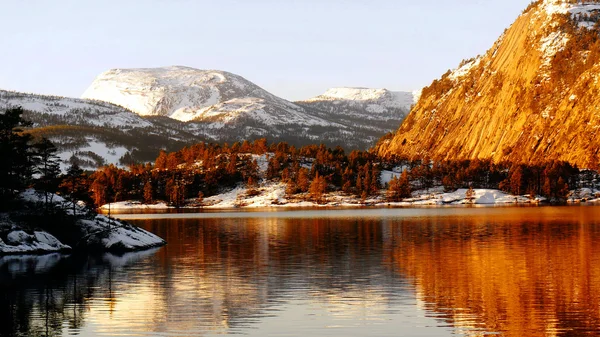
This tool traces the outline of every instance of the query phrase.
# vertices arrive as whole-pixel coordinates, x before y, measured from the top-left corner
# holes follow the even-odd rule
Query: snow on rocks
[[[164,245],[166,242],[161,238],[145,230],[117,220],[109,218],[103,215],[98,215],[92,220],[80,220],[79,223],[86,234],[79,243],[94,249],[100,249],[100,250],[121,252],[147,249]]]
[[[169,207],[166,203],[162,202],[154,204],[144,204],[139,201],[120,201],[122,202],[117,202],[101,206],[100,209],[105,210],[112,210],[135,209],[165,209]]]
[[[567,200],[569,203],[592,202],[600,202],[600,189],[582,188],[580,189],[572,190],[569,194]]]
[[[40,230],[29,231],[18,224],[10,220],[8,214],[0,214],[0,255],[9,254],[24,254],[58,252],[70,250],[76,248],[115,252],[122,252],[143,250],[164,245],[166,241],[154,234],[125,222],[109,218],[103,215],[98,215],[77,204],[75,214],[78,218],[75,222],[75,226],[78,230],[80,235],[78,241],[65,244],[48,231]],[[21,197],[24,201],[34,204],[44,201],[44,194],[31,189],[21,193]],[[61,207],[66,214],[73,214],[71,203],[59,196],[53,195],[51,199],[56,207]],[[44,228],[44,223],[38,225]]]
[[[323,104],[327,102],[341,107],[342,109],[344,104],[354,107],[364,107],[367,112],[377,114],[389,114],[391,109],[402,109],[408,111],[411,107],[418,99],[420,91],[412,92],[391,91],[386,89],[356,88],[342,87],[344,88],[333,88],[329,89],[323,94],[299,103],[319,103]],[[325,110],[332,110],[330,108]]]
[[[70,123],[77,121],[85,115],[85,124],[100,126],[107,126],[118,127],[124,129],[130,129],[134,127],[151,127],[153,124],[128,110],[122,107],[105,102],[73,98],[30,94],[0,90],[0,109],[19,106],[26,110],[57,117],[69,120]]]
[[[6,242],[0,238],[0,254],[31,253],[36,253],[57,252],[70,250],[71,247],[62,243],[52,235],[43,231],[34,231],[33,234],[29,234],[22,230],[12,230],[6,236]]]
[[[573,3],[569,3],[564,0],[544,0],[541,5],[541,10],[533,17],[539,19],[540,17],[544,18],[541,29],[549,27],[553,29],[546,35],[542,37],[539,43],[539,50],[542,55],[542,68],[547,68],[550,64],[554,55],[565,47],[570,37],[563,31],[557,28],[557,22],[552,18],[556,15],[562,15],[569,14],[573,19],[577,21],[580,27],[592,28],[596,22],[584,20],[589,16],[600,11],[600,3],[595,2],[581,3],[583,2]],[[546,72],[545,77],[549,78]]]
[[[467,75],[470,71],[472,69],[476,67],[480,64],[482,58],[483,57],[479,56],[478,57],[465,63],[458,68],[453,71],[449,76],[450,79],[455,81]]]
[[[540,50],[542,53],[543,61],[542,66],[546,67],[550,65],[552,58],[558,51],[562,50],[569,40],[568,36],[561,32],[557,31],[542,38],[540,42],[541,44]]]

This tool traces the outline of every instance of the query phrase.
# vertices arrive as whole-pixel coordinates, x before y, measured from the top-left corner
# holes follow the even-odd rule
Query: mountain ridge
[[[110,102],[127,108],[143,116],[164,116],[187,123],[187,128],[193,133],[204,136],[216,142],[232,142],[266,137],[273,141],[286,141],[295,145],[304,145],[317,142],[322,142],[333,147],[339,145],[349,149],[366,149],[374,145],[379,138],[397,127],[408,111],[413,95],[393,92],[383,89],[344,89],[356,92],[371,92],[370,96],[358,102],[356,96],[340,105],[339,101],[315,99],[309,102],[291,102],[276,96],[239,75],[220,70],[202,70],[182,66],[130,69],[111,69],[99,75],[81,97]],[[339,111],[342,104],[344,111]]]
[[[598,34],[599,2],[581,3],[568,1],[546,0],[532,3],[500,37],[484,55],[465,61],[456,69],[448,72],[424,89],[418,103],[391,139],[382,139],[374,150],[383,156],[398,155],[411,158],[454,159],[491,159],[497,162],[505,160],[514,162],[531,163],[553,160],[564,160],[583,167],[597,167],[600,144],[594,136],[600,126],[600,116],[586,106],[600,107],[600,87],[597,80],[600,73],[600,44]]]
[[[278,113],[261,113],[267,104],[271,104],[287,113],[286,122],[300,122],[310,125],[327,125],[331,123],[309,115],[301,108],[266,91],[255,84],[236,74],[219,70],[203,70],[182,66],[171,66],[169,67],[126,69],[111,69],[99,75],[81,97],[84,98],[101,100],[124,106],[141,115],[156,115],[170,117],[184,122],[191,121],[217,120],[226,123],[231,121],[241,114],[253,114],[274,124],[284,124]]]
[[[124,166],[131,163],[152,160],[161,149],[174,151],[205,139],[187,131],[180,122],[141,117],[125,108],[107,102],[47,95],[41,95],[4,90],[0,90],[0,111],[21,106],[24,111],[23,118],[32,122],[34,126],[25,131],[35,136],[42,136],[52,140],[58,150],[58,155],[64,162],[63,169],[69,163],[76,163],[86,169],[94,169],[100,166],[111,164]]]

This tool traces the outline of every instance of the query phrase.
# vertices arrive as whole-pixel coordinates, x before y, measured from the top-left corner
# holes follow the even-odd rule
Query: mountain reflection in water
[[[474,211],[467,209],[442,216],[436,210],[423,210],[423,216],[402,217],[401,213],[383,216],[305,217],[257,217],[135,220],[137,224],[167,239],[168,245],[157,250],[120,256],[74,257],[0,257],[0,317],[6,317],[0,327],[1,336],[122,335],[167,335],[190,336],[222,334],[316,336],[368,335],[387,336],[478,336],[498,333],[507,336],[597,335],[600,331],[600,250],[600,207],[545,207]]]

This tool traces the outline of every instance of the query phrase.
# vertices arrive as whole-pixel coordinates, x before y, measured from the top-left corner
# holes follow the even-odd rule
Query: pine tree
[[[165,170],[167,167],[167,155],[165,151],[163,150],[161,150],[155,162],[155,168],[159,170]]]
[[[22,119],[23,110],[20,106],[16,108],[9,109],[0,114],[0,208],[6,207],[11,208],[10,204],[15,201],[18,193],[25,189],[31,178],[33,169],[31,161],[30,145],[31,137],[29,134],[22,133],[23,128],[33,124]]]
[[[73,215],[76,215],[76,204],[78,200],[82,200],[87,199],[88,195],[86,180],[84,174],[83,170],[76,164],[71,165],[63,177],[63,181],[59,187],[61,193],[68,195],[70,200],[72,204]]]
[[[168,197],[171,204],[178,208],[184,204],[185,200],[185,189],[186,187],[184,183],[175,177],[172,177],[167,180],[166,185],[166,192]]]
[[[475,192],[473,188],[474,187],[469,187],[469,188],[465,193],[465,197],[468,203],[473,203],[473,202],[475,198]]]
[[[281,166],[279,161],[276,156],[269,158],[268,163],[268,165],[266,175],[266,179],[268,180],[272,180],[277,178],[280,176],[280,172]]]
[[[308,169],[304,168],[300,168],[298,175],[297,182],[297,188],[301,194],[307,192],[310,186],[309,173]]]
[[[38,190],[44,192],[44,208],[47,213],[49,210],[49,206],[52,201],[54,194],[58,191],[61,180],[60,176],[61,172],[60,167],[60,158],[56,155],[57,149],[51,141],[46,138],[42,138],[40,141],[33,144],[33,160],[36,165],[35,172],[38,176],[34,183],[34,187]]]
[[[154,199],[153,197],[154,191],[153,185],[151,180],[149,180],[144,184],[143,195],[144,203],[147,204],[152,204]]]
[[[315,177],[311,183],[309,190],[309,193],[312,200],[318,203],[322,203],[324,201],[323,196],[326,191],[327,187],[327,183],[325,177],[320,176],[317,171],[317,173]]]
[[[405,198],[411,198],[411,189],[408,175],[407,171],[404,171],[399,178],[394,176],[390,182],[388,189],[386,193],[386,196],[389,201],[396,202],[402,201]]]
[[[91,191],[93,200],[96,207],[100,207],[103,205],[108,204],[108,215],[110,218],[111,212],[111,205],[115,200],[116,193],[115,189],[117,181],[116,167],[112,166],[102,168],[93,174],[92,178]]]
[[[255,187],[258,185],[259,177],[259,167],[256,159],[251,160],[247,161],[244,169],[242,173],[242,177],[248,187]]]

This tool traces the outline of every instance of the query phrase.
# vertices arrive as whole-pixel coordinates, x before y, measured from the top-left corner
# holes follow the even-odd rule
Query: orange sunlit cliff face
[[[532,3],[485,55],[464,62],[456,71],[447,73],[424,89],[420,100],[393,137],[380,140],[376,151],[382,155],[399,155],[417,159],[427,156],[435,160],[482,159],[492,159],[497,162],[504,160],[527,163],[537,163],[552,160],[565,160],[582,167],[596,167],[599,160],[600,140],[598,133],[600,126],[600,85],[597,80],[600,73],[600,42],[597,10],[592,4],[564,0],[545,0]]]
[[[533,222],[516,225],[489,217],[485,219],[465,219],[457,221],[446,221],[432,220],[426,225],[407,222],[398,227],[394,237],[400,240],[394,244],[392,257],[402,274],[412,279],[416,288],[418,298],[432,311],[446,314],[453,321],[455,326],[479,327],[489,331],[497,331],[506,336],[553,336],[580,329],[596,329],[600,324],[600,234],[598,225],[568,224],[549,221],[539,223]]]

